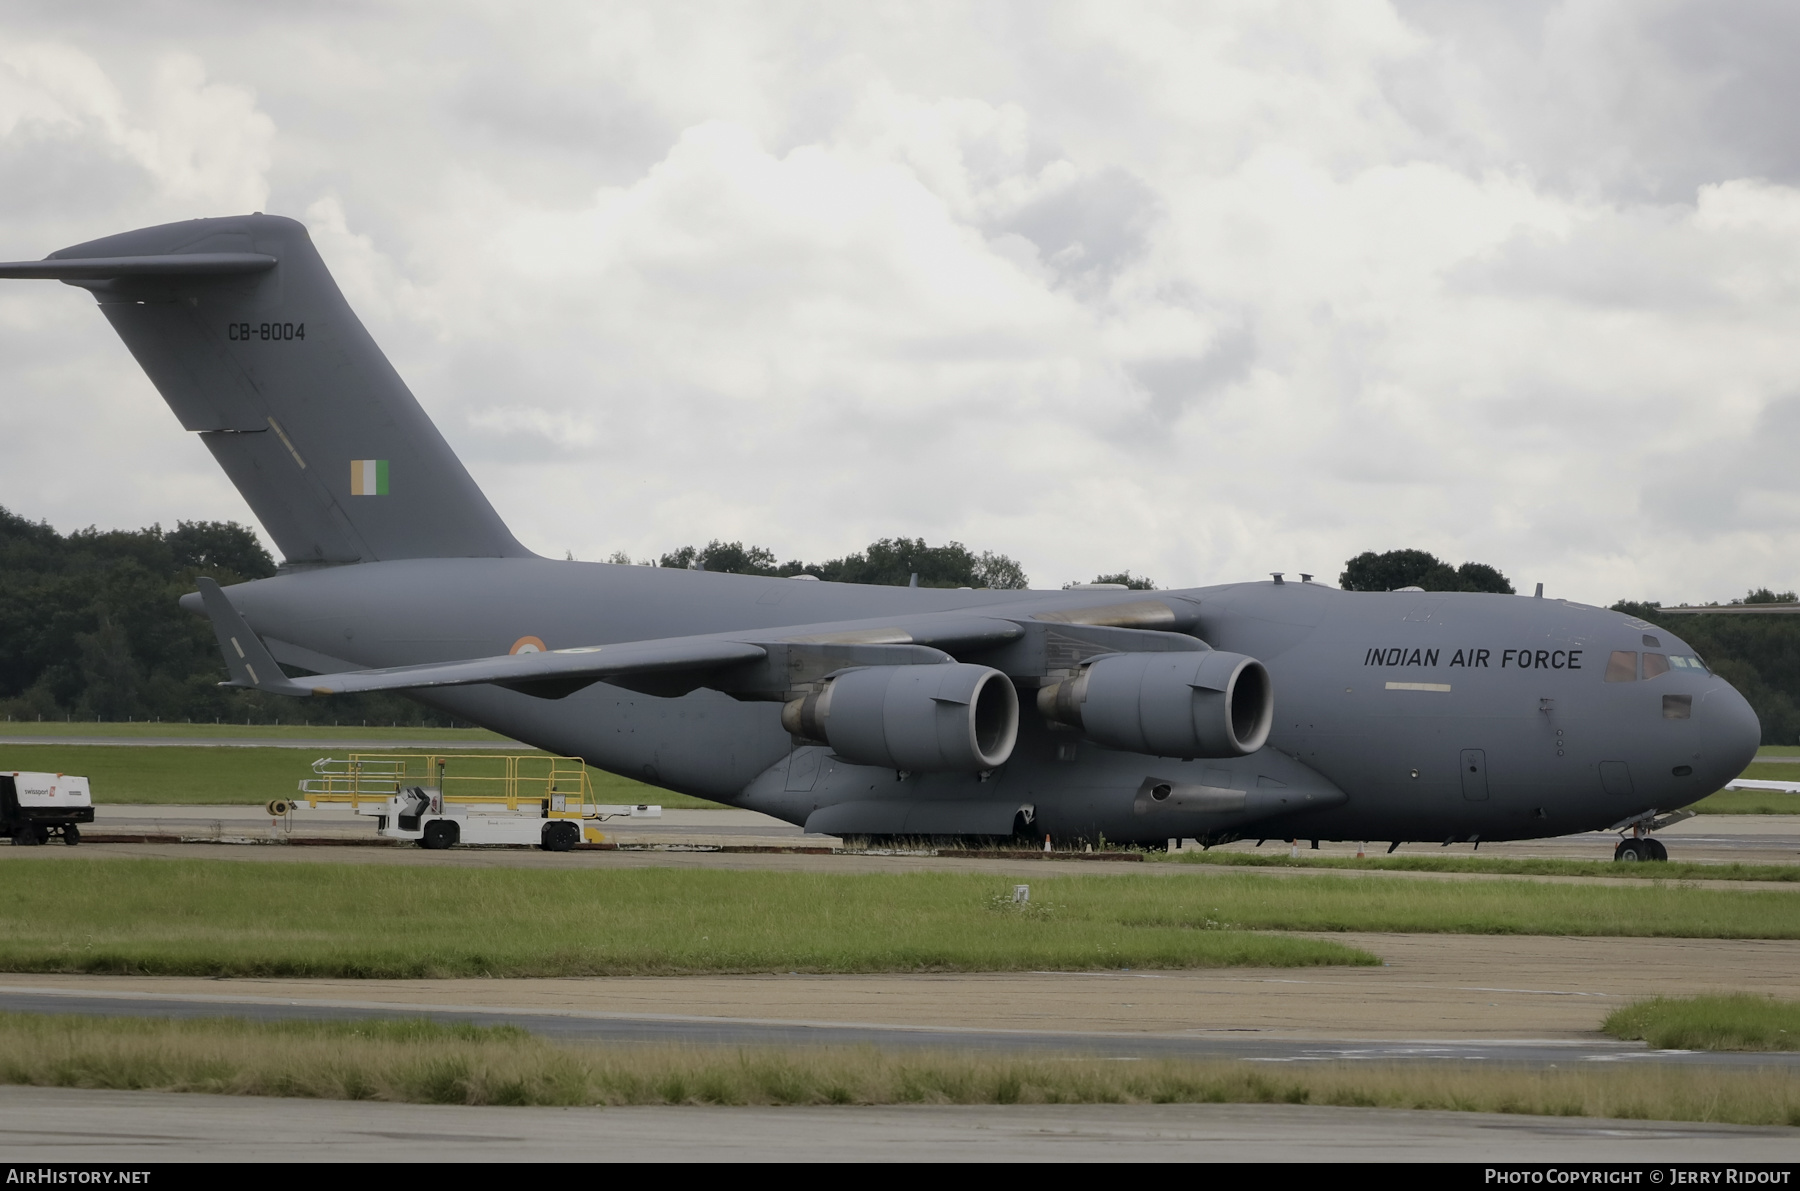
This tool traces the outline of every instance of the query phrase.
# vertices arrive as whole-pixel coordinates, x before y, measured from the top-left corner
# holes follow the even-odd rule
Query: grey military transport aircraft
[[[1677,638],[1638,619],[1561,600],[1481,594],[1342,592],[1301,577],[1169,591],[991,591],[866,586],[539,558],[516,541],[346,302],[300,222],[259,214],[148,227],[66,248],[41,261],[0,264],[0,277],[54,279],[88,290],[186,429],[199,434],[285,557],[277,576],[223,589],[206,577],[182,605],[212,619],[232,686],[303,698],[389,690],[599,768],[837,835],[1129,841],[1267,839],[1475,843],[1606,829],[1621,831],[1618,859],[1666,857],[1650,829],[1739,774],[1759,746],[1759,723],[1746,701]]]

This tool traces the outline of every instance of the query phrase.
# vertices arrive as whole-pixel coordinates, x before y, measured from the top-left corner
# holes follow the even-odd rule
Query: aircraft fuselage
[[[742,701],[708,688],[672,698],[641,694],[601,682],[554,701],[488,685],[420,692],[422,700],[522,740],[654,784],[830,830],[829,808],[883,801],[936,805],[1011,802],[1031,808],[1030,830],[1063,838],[1259,837],[1376,840],[1506,840],[1603,828],[1649,810],[1673,810],[1720,788],[1754,757],[1760,728],[1745,700],[1668,633],[1615,612],[1556,600],[1455,593],[1350,593],[1308,583],[1263,582],[1141,594],[1187,612],[1191,636],[1262,661],[1274,679],[1275,723],[1266,746],[1247,757],[1183,760],[1103,748],[1039,716],[1031,695],[1046,676],[1014,673],[1023,716],[1013,757],[993,774],[903,774],[855,764],[788,736],[777,703]],[[878,626],[882,618],[955,610],[1018,618],[1120,603],[1141,593],[956,591],[861,586],[540,559],[440,559],[380,562],[302,571],[232,588],[231,599],[284,663],[313,670],[401,666],[505,653],[517,646],[561,649],[676,636],[843,622]]]

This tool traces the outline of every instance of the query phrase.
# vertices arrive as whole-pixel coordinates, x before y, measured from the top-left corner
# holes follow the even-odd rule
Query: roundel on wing
[[[512,645],[509,651],[510,654],[518,654],[541,653],[547,649],[542,639],[536,636],[528,635],[520,638]]]

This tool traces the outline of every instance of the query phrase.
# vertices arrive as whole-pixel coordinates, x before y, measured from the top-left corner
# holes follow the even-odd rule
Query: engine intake
[[[1010,680],[997,670],[965,663],[868,667],[842,671],[828,678],[819,691],[784,705],[782,723],[791,734],[826,743],[839,755],[853,762],[919,772],[985,772],[1006,763],[1016,743],[1019,714],[1017,695]]]
[[[1076,728],[1100,744],[1133,752],[1180,758],[1223,758],[1250,754],[1264,746],[1273,724],[1273,686],[1266,668],[1253,658],[1231,653],[1211,651],[1199,653],[1136,653],[1109,655],[1091,661],[1073,677],[1038,690],[1038,708],[1045,718]]]

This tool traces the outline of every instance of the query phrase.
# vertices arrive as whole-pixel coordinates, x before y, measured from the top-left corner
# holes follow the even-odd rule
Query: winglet
[[[315,692],[287,678],[265,646],[230,602],[214,579],[200,575],[196,579],[208,615],[218,640],[231,680],[219,685],[262,690],[282,695],[305,696]]]

